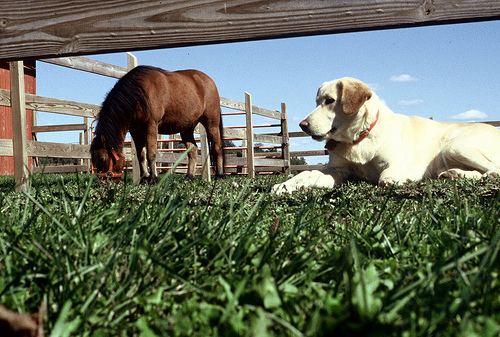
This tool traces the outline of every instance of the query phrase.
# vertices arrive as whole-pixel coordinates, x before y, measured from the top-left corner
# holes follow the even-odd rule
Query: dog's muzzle
[[[308,135],[312,137],[315,140],[320,141],[324,139],[326,135],[324,135],[312,134],[311,130],[310,129],[310,123],[305,120],[303,120],[303,121],[299,123],[300,128]]]
[[[299,123],[300,128],[307,134],[310,135],[310,126],[308,121],[304,120],[303,121]]]

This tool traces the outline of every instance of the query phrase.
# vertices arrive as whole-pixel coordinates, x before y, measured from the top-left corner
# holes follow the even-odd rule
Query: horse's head
[[[93,140],[90,149],[93,171],[97,173],[99,177],[119,178],[123,175],[123,171],[125,166],[125,155],[112,149],[110,150],[107,148],[104,136],[96,136]]]

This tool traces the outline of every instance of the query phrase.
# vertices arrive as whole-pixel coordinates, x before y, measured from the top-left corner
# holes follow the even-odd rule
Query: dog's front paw
[[[384,177],[386,178],[381,178],[378,183],[378,185],[382,187],[386,187],[398,184],[398,183],[397,179],[389,177]]]
[[[276,184],[272,187],[271,192],[276,194],[279,195],[286,193],[291,193],[292,191],[287,187],[286,183],[282,183],[280,184]]]

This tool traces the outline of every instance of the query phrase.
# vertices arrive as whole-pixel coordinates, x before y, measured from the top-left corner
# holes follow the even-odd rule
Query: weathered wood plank
[[[247,153],[246,151],[247,157],[247,162],[248,178],[255,178],[254,148],[254,140],[253,125],[252,112],[253,114],[252,98],[249,93],[245,92],[245,97],[246,119],[246,129]]]
[[[84,124],[71,124],[57,125],[35,126],[32,127],[32,132],[48,132],[69,131],[84,131],[87,129],[87,125],[83,123]]]
[[[27,130],[26,109],[24,74],[24,65],[22,61],[12,61],[9,66],[10,71],[11,93],[12,116],[13,134],[14,173],[17,192],[26,188],[26,180],[28,176]]]
[[[310,137],[310,136],[306,134],[306,133],[302,131],[297,131],[299,132],[289,132],[289,136],[290,138],[299,137]]]
[[[238,138],[244,140],[246,140],[246,131],[242,130],[229,129],[225,128],[224,127],[223,134],[224,138]]]
[[[157,154],[157,163],[174,163],[179,159],[182,154],[183,153],[175,153],[158,151]],[[182,164],[187,164],[188,162],[188,157],[186,156],[179,162]],[[199,166],[201,162],[202,164],[202,156],[198,154],[197,159],[197,163]]]
[[[30,94],[26,94],[26,105],[28,109],[39,111],[43,111],[62,114],[92,118],[96,118],[97,114],[100,109],[99,105],[90,104],[45,97]]]
[[[222,96],[220,100],[221,107],[229,108],[234,110],[245,111],[245,104],[242,102],[226,98],[222,98]]]
[[[0,89],[0,106],[5,106],[10,107],[11,105],[10,91],[5,89]]]
[[[89,170],[87,166],[85,165],[59,165],[57,166],[48,166],[34,167],[31,172],[32,173],[65,173],[84,172],[88,172]]]
[[[252,113],[266,117],[280,120],[281,118],[281,113],[277,111],[267,109],[256,106],[252,106]],[[230,99],[221,97],[220,101],[221,107],[229,108],[234,110],[245,111],[245,103]]]
[[[10,139],[0,139],[0,156],[13,156],[13,141]]]
[[[271,159],[255,158],[254,160],[254,164],[255,166],[272,167],[279,167],[283,168],[284,166],[284,160],[282,159]]]
[[[32,141],[27,141],[27,151],[29,156],[38,157],[45,157],[68,158],[75,158],[90,159],[90,145],[69,144],[57,143],[46,142]]]
[[[64,57],[60,58],[54,58],[41,60],[44,62],[62,66],[83,71],[119,79],[127,73],[127,68],[125,68],[95,60],[83,57]]]
[[[281,120],[281,114],[279,111],[275,111],[263,108],[257,106],[253,106],[252,109],[253,114],[255,114],[266,117],[270,118],[275,119]]]
[[[237,157],[227,156],[225,161],[225,165],[234,165],[243,166],[247,165],[247,158],[245,157]]]
[[[25,95],[26,99],[26,108],[38,111],[43,111],[84,117],[95,118],[100,108],[99,105],[90,104],[64,100],[28,94]],[[0,89],[0,106],[11,106],[10,91],[5,89]]]
[[[290,146],[288,130],[288,126],[287,107],[286,103],[281,103],[281,115],[282,113],[281,122],[282,145],[282,153],[284,161],[284,171],[283,173],[287,175],[290,174]]]
[[[317,156],[328,155],[328,151],[326,150],[311,150],[309,151],[294,151],[290,152],[290,156],[293,157],[298,157],[313,156]]]
[[[267,2],[256,0],[236,0],[232,1],[212,0],[181,1],[173,0],[112,0],[104,1],[98,0],[78,1],[44,0],[34,1],[4,0],[0,3],[0,61],[35,57],[40,58],[170,47],[297,36],[425,25],[500,19],[500,2],[495,0],[389,0],[323,1],[319,0],[303,1],[278,0]]]
[[[271,135],[259,134],[254,134],[254,141],[257,142],[266,143],[281,144],[283,139],[282,136]]]

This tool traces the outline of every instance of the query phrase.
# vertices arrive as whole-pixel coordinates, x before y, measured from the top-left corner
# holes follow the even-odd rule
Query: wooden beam
[[[209,144],[207,135],[206,131],[204,127],[201,123],[198,123],[200,138],[200,145],[201,159],[202,157],[201,163],[197,164],[202,166],[202,178],[208,182],[211,182],[210,155]]]
[[[246,153],[247,157],[247,162],[248,178],[255,178],[254,149],[254,136],[253,129],[252,106],[252,98],[249,93],[245,92],[246,121],[246,142],[247,149]]]
[[[33,110],[77,116],[95,118],[97,114],[100,109],[99,105],[70,101],[46,97],[30,94],[26,94],[26,102],[27,108]]]
[[[42,58],[195,45],[324,34],[381,29],[500,19],[500,2],[496,0],[410,0],[402,1],[386,0],[328,1],[315,0],[305,1],[278,0],[272,1],[250,0],[235,0],[231,1],[211,0],[182,1],[176,0],[98,0],[78,1],[45,0],[21,2],[17,0],[1,0],[0,5],[0,61],[9,61],[30,58]]]
[[[252,106],[253,114],[255,114],[266,117],[279,120],[281,119],[281,114],[280,112],[267,109],[258,107],[256,106]]]
[[[77,158],[90,159],[90,146],[88,145],[73,144],[55,143],[50,142],[28,141],[27,144],[27,151],[29,156],[38,157],[44,157],[67,158]]]
[[[266,143],[281,144],[283,139],[282,136],[271,135],[259,134],[254,134],[254,141],[257,142]]]
[[[245,104],[242,102],[226,98],[221,98],[223,97],[220,98],[221,102],[221,107],[223,107],[241,111],[245,111]]]
[[[13,141],[10,139],[0,139],[0,156],[13,156]]]
[[[290,175],[290,147],[288,127],[287,106],[285,103],[281,103],[281,123],[282,145],[282,151],[284,163],[283,173],[286,175]]]
[[[290,156],[293,157],[315,156],[320,156],[327,155],[329,154],[327,150],[311,150],[307,151],[294,151],[290,152]]]
[[[131,145],[132,167],[132,173],[133,181],[137,183],[139,182],[142,177],[141,178],[140,169],[140,164],[138,158],[137,150],[133,139],[131,139]],[[138,61],[136,56],[130,53],[127,53],[127,71],[129,71],[133,69],[138,66]]]
[[[57,65],[79,70],[96,74],[110,77],[119,79],[120,78],[127,73],[127,68],[125,68],[110,64],[87,58],[83,57],[64,57],[60,58],[54,58],[41,60],[44,62]]]
[[[308,135],[304,132],[303,131],[300,131],[296,132],[289,132],[289,136],[290,138],[301,137],[310,137],[310,135]]]
[[[83,124],[71,124],[55,125],[33,126],[32,128],[32,132],[38,133],[39,132],[48,132],[69,131],[83,131],[87,130],[87,126],[84,122]]]
[[[85,172],[89,172],[89,170],[88,166],[84,165],[57,165],[55,166],[45,166],[37,167],[33,168],[32,173],[66,173]]]
[[[254,161],[255,161],[254,164],[255,166],[272,167],[280,167],[280,169],[282,169],[284,165],[283,159],[271,159],[255,158]]]
[[[23,61],[14,61],[10,63],[10,73],[12,114],[13,132],[13,140],[14,172],[16,187],[16,191],[21,191],[27,187],[26,182],[29,172],[28,163],[27,140],[27,126],[26,113],[25,94],[24,71],[24,66]]]
[[[100,109],[99,105],[90,104],[45,97],[26,93],[25,95],[26,101],[26,108],[32,110],[41,111],[64,114],[76,116],[88,117],[94,119]],[[11,106],[10,97],[10,91],[5,89],[0,89],[0,106]]]

